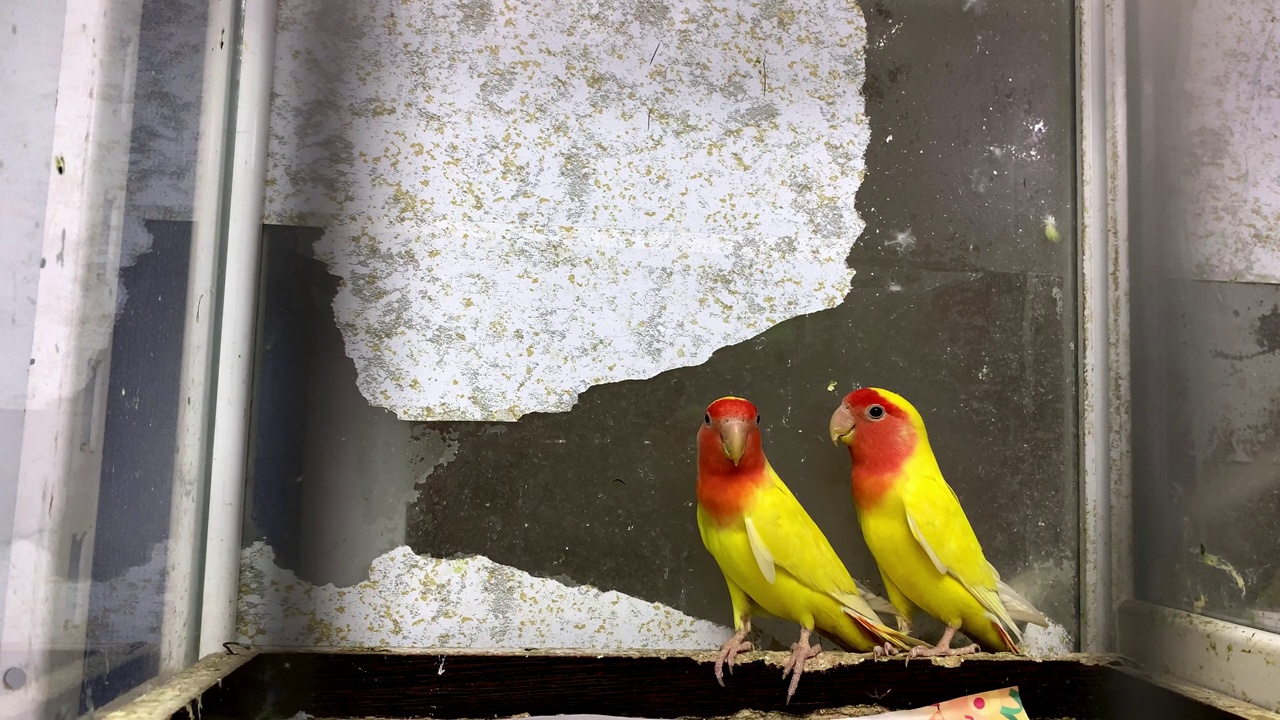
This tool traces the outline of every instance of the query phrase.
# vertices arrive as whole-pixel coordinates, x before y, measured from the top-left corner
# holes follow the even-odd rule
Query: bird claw
[[[787,692],[786,705],[789,703],[796,690],[807,659],[812,658],[823,651],[820,645],[809,645],[807,634],[791,646],[792,654],[784,664],[782,676],[785,680],[790,673],[791,679]]]
[[[970,654],[979,651],[977,643],[957,648],[929,646],[917,646],[912,648],[909,652],[909,658],[926,657],[954,656]]]
[[[753,649],[752,643],[743,640],[736,635],[727,642],[722,647],[714,669],[715,676],[719,684],[724,687],[724,668],[728,666],[729,674],[733,674],[734,661],[739,653],[749,651]]]
[[[882,657],[888,658],[897,654],[901,651],[890,642],[886,642],[882,645],[873,646],[872,652],[875,658],[878,659]]]

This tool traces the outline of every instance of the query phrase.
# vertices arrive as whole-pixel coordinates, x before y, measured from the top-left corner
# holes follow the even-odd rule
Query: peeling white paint
[[[278,646],[530,648],[657,649],[705,650],[718,647],[733,634],[729,628],[684,614],[672,608],[612,591],[604,591],[588,586],[572,587],[476,556],[446,559],[417,556],[407,547],[400,547],[374,560],[368,580],[352,587],[313,586],[275,565],[273,548],[259,541],[244,551],[242,558],[242,585],[239,603],[240,642]]]
[[[344,282],[334,307],[365,398],[409,420],[514,420],[531,411],[567,411],[585,388],[701,363],[717,348],[741,342],[788,318],[836,306],[846,294],[853,274],[844,261],[864,224],[853,208],[869,138],[862,95],[866,25],[855,3],[820,0],[719,7],[690,1],[604,6],[550,0],[510,6],[475,0],[426,4],[379,0],[335,6],[314,0],[281,2],[266,215],[270,222],[311,222],[327,227],[320,251]]]
[[[154,544],[147,563],[129,568],[115,578],[92,583],[87,643],[92,647],[131,643],[139,640],[153,641],[159,637],[163,615],[167,542]]]

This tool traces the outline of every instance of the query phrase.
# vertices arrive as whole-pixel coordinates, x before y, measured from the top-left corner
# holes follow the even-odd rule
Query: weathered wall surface
[[[1176,203],[1169,208],[1181,220],[1182,230],[1176,250],[1182,277],[1214,281],[1280,283],[1280,151],[1280,40],[1277,36],[1280,8],[1264,0],[1232,0],[1214,3],[1177,2],[1177,22],[1183,29],[1174,63],[1176,88],[1166,89],[1180,94],[1177,159],[1170,165],[1176,172]]]
[[[1133,309],[1136,544],[1140,596],[1162,603],[1280,632],[1280,487],[1280,224],[1280,130],[1275,122],[1280,106],[1280,9],[1263,0],[1164,3],[1144,0],[1133,5],[1137,44],[1131,50],[1132,180]]]
[[[298,583],[292,591],[270,596],[300,618],[320,599],[361,586],[374,563],[379,578],[416,572],[456,556],[564,583],[580,605],[611,591],[723,626],[731,622],[725,585],[694,528],[694,435],[707,403],[724,394],[746,395],[762,409],[767,455],[858,577],[879,590],[875,569],[857,531],[848,485],[848,457],[825,437],[827,417],[853,383],[898,389],[925,413],[934,446],[994,565],[1059,625],[1041,647],[1072,646],[1077,627],[1077,521],[1075,361],[1073,3],[956,2],[866,3],[865,77],[850,90],[865,97],[865,173],[854,199],[835,193],[862,170],[861,159],[814,183],[812,191],[854,201],[866,227],[850,252],[843,231],[838,278],[859,270],[835,307],[790,317],[721,297],[687,322],[715,315],[752,329],[736,340],[722,334],[706,361],[633,360],[613,344],[553,373],[587,380],[576,401],[534,412],[521,399],[509,416],[410,423],[396,417],[405,410],[360,383],[369,370],[343,313],[420,311],[473,256],[429,233],[410,238],[406,228],[461,227],[461,214],[493,211],[435,203],[457,217],[436,227],[394,204],[374,206],[402,232],[385,254],[378,232],[340,251],[341,235],[319,209],[283,221],[329,225],[325,232],[271,228],[253,498],[246,543],[263,540],[273,552],[246,554],[246,573]],[[373,147],[365,170],[353,146],[349,168],[326,160],[327,135],[351,117],[342,90],[314,87],[317,94],[281,98],[297,108],[294,151],[276,156],[277,197],[323,209],[329,193],[367,199],[350,182],[420,176],[422,166],[409,143],[441,142],[459,131],[425,115],[415,120],[434,129],[399,141],[400,156]],[[358,29],[330,28],[307,39],[307,52],[358,82],[360,67],[389,62],[386,52],[340,63],[343,36],[385,37],[386,26],[352,21]],[[750,47],[755,18],[858,12],[846,4],[786,3],[744,9],[735,42]],[[582,369],[598,362],[646,363],[650,370],[624,381],[599,383]],[[844,134],[858,130],[858,114],[828,119],[821,99],[793,97],[799,115],[815,110]],[[579,245],[546,243],[546,234],[529,231],[531,263],[560,250],[577,263]],[[741,180],[754,183],[776,163],[821,162],[784,146]],[[660,201],[685,214],[673,232],[702,228],[679,194],[640,198],[637,207]],[[733,105],[701,90],[688,99],[733,126]],[[420,357],[412,372],[445,376],[486,348],[438,364]],[[280,629],[269,620],[257,625],[301,643],[328,641],[299,624]],[[531,93],[552,75],[515,74],[504,98]],[[571,343],[592,330],[586,319],[560,315],[556,327]],[[430,244],[454,265],[428,280],[422,249]],[[796,629],[786,623],[764,623],[768,642],[793,642]],[[774,261],[770,235],[760,230],[761,256],[735,256],[738,265]],[[381,134],[391,114],[362,119],[362,143]],[[558,644],[621,642],[607,634],[560,637]],[[401,292],[356,298],[354,294],[406,278]],[[407,346],[387,344],[388,362],[403,363]],[[742,81],[745,92],[763,92],[763,73]],[[410,600],[392,597],[379,607],[398,614]],[[590,95],[575,96],[581,115],[595,114]],[[573,198],[563,199],[543,213],[573,212]],[[563,136],[553,134],[547,156],[565,151]],[[718,283],[720,262],[707,255],[705,269]],[[621,4],[600,9],[602,18],[634,10]],[[438,42],[428,31],[396,42]],[[651,647],[683,641],[657,632]],[[854,228],[852,211],[841,204],[846,231]],[[481,128],[494,110],[473,110]],[[650,32],[638,20],[623,33]],[[647,68],[657,37],[638,63]],[[675,262],[668,283],[684,282]],[[408,83],[392,98],[419,92]],[[360,263],[342,264],[360,247]],[[327,274],[332,261],[344,287]],[[539,29],[539,43],[559,42]],[[793,285],[774,276],[779,293]],[[620,214],[635,210],[614,198]]]
[[[334,307],[365,398],[407,420],[515,420],[527,412],[568,411],[585,388],[698,364],[719,347],[745,340],[788,318],[838,305],[853,273],[843,261],[864,225],[853,207],[869,135],[861,94],[866,33],[860,10],[849,0],[798,0],[717,6],[701,2],[541,3],[437,2],[290,0],[281,5],[267,216],[278,223],[306,218],[327,228],[319,250],[344,281]]]

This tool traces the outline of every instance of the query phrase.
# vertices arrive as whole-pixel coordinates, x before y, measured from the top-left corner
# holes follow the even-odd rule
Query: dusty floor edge
[[[718,650],[695,651],[650,649],[632,650],[597,650],[578,648],[487,649],[461,648],[381,648],[254,646],[255,653],[356,655],[367,654],[462,656],[538,657],[635,658],[691,659],[698,662],[711,663],[718,657]],[[975,653],[967,656],[916,658],[909,661],[909,665],[923,664],[951,668],[976,661],[1031,662],[1066,661],[1099,666],[1134,666],[1133,661],[1119,655],[1088,653],[1074,653],[1036,657],[1009,654]],[[807,662],[806,672],[869,662],[907,662],[905,658],[876,659],[869,653],[852,653],[840,651],[825,651]],[[754,651],[738,654],[735,665],[760,662],[781,667],[791,654],[785,651]]]
[[[111,720],[135,720],[168,718],[184,709],[194,718],[199,716],[200,699],[202,695],[259,653],[238,648],[234,654],[223,652],[207,656],[190,667],[171,676],[156,684],[145,687],[140,693],[124,695],[100,710],[101,717]]]

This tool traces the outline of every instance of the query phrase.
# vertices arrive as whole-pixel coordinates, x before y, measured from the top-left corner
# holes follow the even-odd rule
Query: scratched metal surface
[[[863,3],[867,27],[864,97],[870,134],[855,210],[867,224],[844,264],[859,271],[839,306],[787,319],[719,348],[700,364],[668,369],[652,377],[589,386],[568,411],[527,413],[516,422],[406,422],[366,401],[330,304],[338,291],[314,248],[317,233],[274,229],[270,248],[280,266],[269,272],[264,366],[276,402],[258,402],[258,455],[246,545],[262,540],[275,551],[265,577],[294,572],[296,591],[279,600],[304,613],[316,586],[355,587],[400,543],[432,559],[475,554],[535,576],[611,590],[721,624],[730,621],[725,586],[694,529],[693,437],[707,403],[724,394],[746,395],[761,406],[768,456],[859,578],[878,590],[874,567],[856,530],[848,492],[848,457],[825,437],[827,417],[854,382],[902,391],[925,415],[939,459],[995,565],[1058,625],[1044,647],[1070,650],[1077,632],[1077,506],[1075,410],[1073,4],[1065,0],[1030,4],[1014,0]],[[776,622],[766,630],[789,644],[795,629]],[[265,553],[246,553],[246,572],[262,571]],[[587,642],[608,644],[630,628],[607,630]]]

